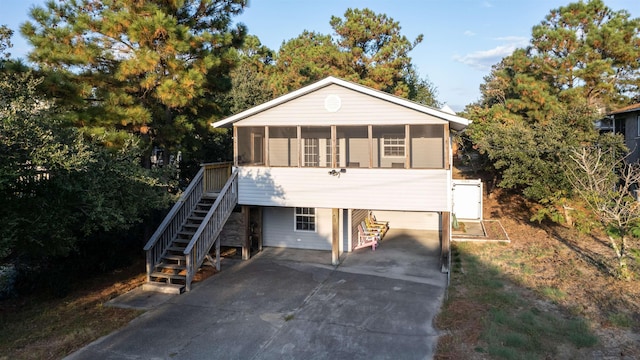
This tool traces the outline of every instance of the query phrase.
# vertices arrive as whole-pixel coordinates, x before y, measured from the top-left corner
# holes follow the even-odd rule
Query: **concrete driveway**
[[[136,319],[124,328],[94,342],[68,357],[73,359],[432,359],[438,335],[432,325],[433,319],[439,310],[445,293],[446,275],[440,273],[438,263],[438,238],[435,232],[406,232],[392,228],[376,251],[364,249],[346,255],[338,267],[330,266],[331,252],[269,248],[248,261],[222,262],[222,272],[194,286],[190,293],[174,296]]]

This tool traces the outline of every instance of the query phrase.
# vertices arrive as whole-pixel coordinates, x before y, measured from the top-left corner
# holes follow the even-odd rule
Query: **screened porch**
[[[337,168],[388,168],[411,169],[444,169],[449,167],[448,143],[449,131],[447,124],[426,124],[424,125],[385,125],[351,126],[234,126],[235,165],[243,166]]]

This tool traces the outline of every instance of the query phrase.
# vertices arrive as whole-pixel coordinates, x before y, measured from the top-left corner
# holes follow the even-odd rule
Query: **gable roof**
[[[467,127],[472,121],[447,112],[430,107],[374,89],[330,76],[324,79],[282,96],[234,115],[211,124],[215,127],[223,127],[228,126],[236,122],[300,97],[330,85],[338,85],[354,91],[374,97],[401,106],[448,121],[452,129],[461,130]]]
[[[625,113],[629,112],[640,111],[640,103],[635,104],[631,105],[630,105],[616,110],[609,113],[609,115],[613,115]]]

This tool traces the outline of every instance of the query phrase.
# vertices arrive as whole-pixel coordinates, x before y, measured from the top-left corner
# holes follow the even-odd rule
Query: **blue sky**
[[[278,49],[282,42],[298,36],[305,30],[314,31],[325,34],[333,34],[329,22],[332,15],[343,17],[346,8],[368,8],[378,13],[383,13],[400,23],[403,34],[412,41],[421,33],[425,39],[410,54],[421,75],[428,77],[438,90],[438,99],[458,111],[479,98],[479,86],[483,81],[483,77],[489,74],[491,66],[518,47],[525,47],[530,37],[532,27],[541,22],[550,10],[569,4],[568,0],[366,0],[250,0],[249,7],[236,20],[245,24],[251,34],[258,36],[263,44],[274,50]],[[18,33],[19,25],[28,20],[28,10],[35,4],[44,4],[43,0],[3,0],[0,12],[0,24],[5,24]],[[640,17],[640,0],[605,0],[606,4],[614,10],[626,10],[634,17]],[[14,48],[10,50],[14,57],[24,57],[29,50],[27,43],[19,34],[13,37]]]

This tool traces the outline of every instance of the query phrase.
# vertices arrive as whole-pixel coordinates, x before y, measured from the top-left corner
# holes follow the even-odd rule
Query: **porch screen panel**
[[[341,126],[337,128],[338,155],[340,167],[361,168],[368,168],[370,159],[369,151],[368,128],[365,126]]]
[[[277,167],[298,167],[297,146],[297,132],[296,127],[269,127],[269,142],[268,146],[269,162],[270,166]]]
[[[331,167],[331,127],[301,127],[301,138],[302,144],[301,148],[302,152],[302,166],[307,167]]]
[[[410,125],[411,164],[411,168],[423,168],[440,169],[444,168],[444,125]]]
[[[405,156],[407,149],[405,135],[405,129],[404,125],[395,125],[393,126],[373,126],[373,139],[375,152],[374,155],[374,167],[385,168],[405,168]]]
[[[265,134],[264,127],[237,127],[237,147],[238,151],[237,155],[237,163],[240,165],[264,165],[264,136]]]

